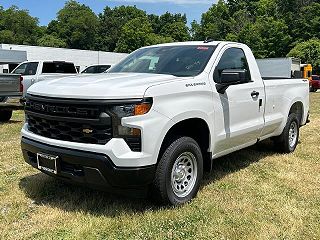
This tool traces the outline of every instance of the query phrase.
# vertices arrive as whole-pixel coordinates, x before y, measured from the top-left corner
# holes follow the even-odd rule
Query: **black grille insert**
[[[103,145],[110,141],[113,136],[113,131],[110,116],[104,112],[107,108],[104,106],[94,106],[70,103],[71,104],[63,103],[55,104],[55,103],[43,101],[35,101],[31,99],[27,99],[26,106],[26,114],[29,131],[41,136],[53,139],[82,143],[95,144],[99,144]]]

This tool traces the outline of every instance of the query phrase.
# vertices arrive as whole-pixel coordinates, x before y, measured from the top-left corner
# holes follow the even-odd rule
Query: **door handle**
[[[260,93],[255,91],[254,90],[251,94],[252,97],[254,98],[258,97]]]

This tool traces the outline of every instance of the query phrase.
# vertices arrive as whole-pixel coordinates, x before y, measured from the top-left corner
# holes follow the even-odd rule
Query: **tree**
[[[229,32],[230,32],[231,26],[230,19],[230,15],[228,6],[223,0],[219,0],[217,4],[213,4],[207,12],[202,15],[201,24],[201,28],[194,34],[200,37],[204,37],[200,40],[204,40],[204,38],[209,38],[216,40],[224,40]]]
[[[103,12],[104,13],[99,14],[99,27],[98,34],[99,36],[96,42],[97,47],[99,50],[114,51],[116,47],[118,41],[122,33],[123,26],[130,21],[137,18],[146,18],[146,13],[139,9],[134,6],[120,6],[113,9],[109,8],[111,7],[106,7]]]
[[[122,29],[122,33],[117,43],[116,52],[131,52],[141,47],[156,44],[167,42],[171,42],[173,40],[169,37],[165,37],[154,33],[150,23],[146,17],[141,18],[136,18],[130,21],[124,25]]]
[[[30,16],[27,10],[20,10],[17,6],[13,6],[5,10],[0,5],[0,40],[2,43],[19,44],[32,44],[30,45],[36,44],[37,38],[41,36],[43,33],[41,29],[38,25],[38,19]]]
[[[52,47],[61,48],[65,48],[67,46],[65,42],[57,37],[53,35],[44,35],[44,36],[39,39],[38,38],[37,45],[41,46]]]
[[[294,30],[292,33],[293,37],[294,37],[296,42],[300,42],[308,40],[312,38],[319,38],[320,40],[320,3],[312,3],[312,4],[305,6],[302,8],[297,20],[295,22],[294,27],[295,25]]]
[[[57,19],[51,22],[48,27],[48,34],[56,33],[59,38],[66,42],[67,47],[71,48],[82,49],[95,49],[95,42],[97,35],[98,19],[94,12],[88,7],[73,0],[69,0],[71,1],[66,2],[65,6],[58,12]]]
[[[226,4],[227,4],[229,11],[231,16],[235,13],[240,10],[244,10],[249,13],[250,17],[254,18],[256,15],[258,8],[259,5],[261,1],[257,0],[228,0]]]
[[[302,62],[312,64],[318,73],[320,69],[320,40],[316,38],[300,43],[299,43],[289,52],[287,56],[290,57],[295,57],[301,59]]]
[[[150,33],[152,34],[147,35],[146,47],[148,45],[152,45],[165,43],[174,42],[174,40],[170,37],[168,37],[160,35],[154,33]]]
[[[255,23],[247,25],[241,32],[239,36],[239,41],[245,43],[250,46],[254,53],[256,57],[262,58],[269,57],[282,57],[286,55],[289,50],[289,46],[291,42],[291,37],[290,37],[288,28],[284,21],[280,20],[276,20],[271,17],[259,17]]]
[[[174,22],[166,25],[161,29],[160,34],[167,37],[171,37],[174,41],[178,41],[183,42],[181,41],[186,41],[190,40],[190,36],[189,33],[188,28],[185,23],[181,22]]]

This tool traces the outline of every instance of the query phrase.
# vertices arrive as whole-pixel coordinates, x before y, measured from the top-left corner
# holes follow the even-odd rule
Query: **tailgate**
[[[0,96],[5,96],[20,95],[20,75],[16,74],[0,74]]]

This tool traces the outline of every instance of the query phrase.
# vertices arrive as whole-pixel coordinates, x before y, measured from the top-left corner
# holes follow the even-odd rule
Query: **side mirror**
[[[226,69],[222,71],[221,76],[221,84],[233,84],[242,83],[246,82],[246,70],[244,69]]]
[[[248,80],[246,78],[246,72],[248,72],[244,69],[226,69],[222,71],[220,79],[220,83],[217,83],[216,87],[219,94],[224,94],[226,90],[230,85],[234,85],[248,82]]]

